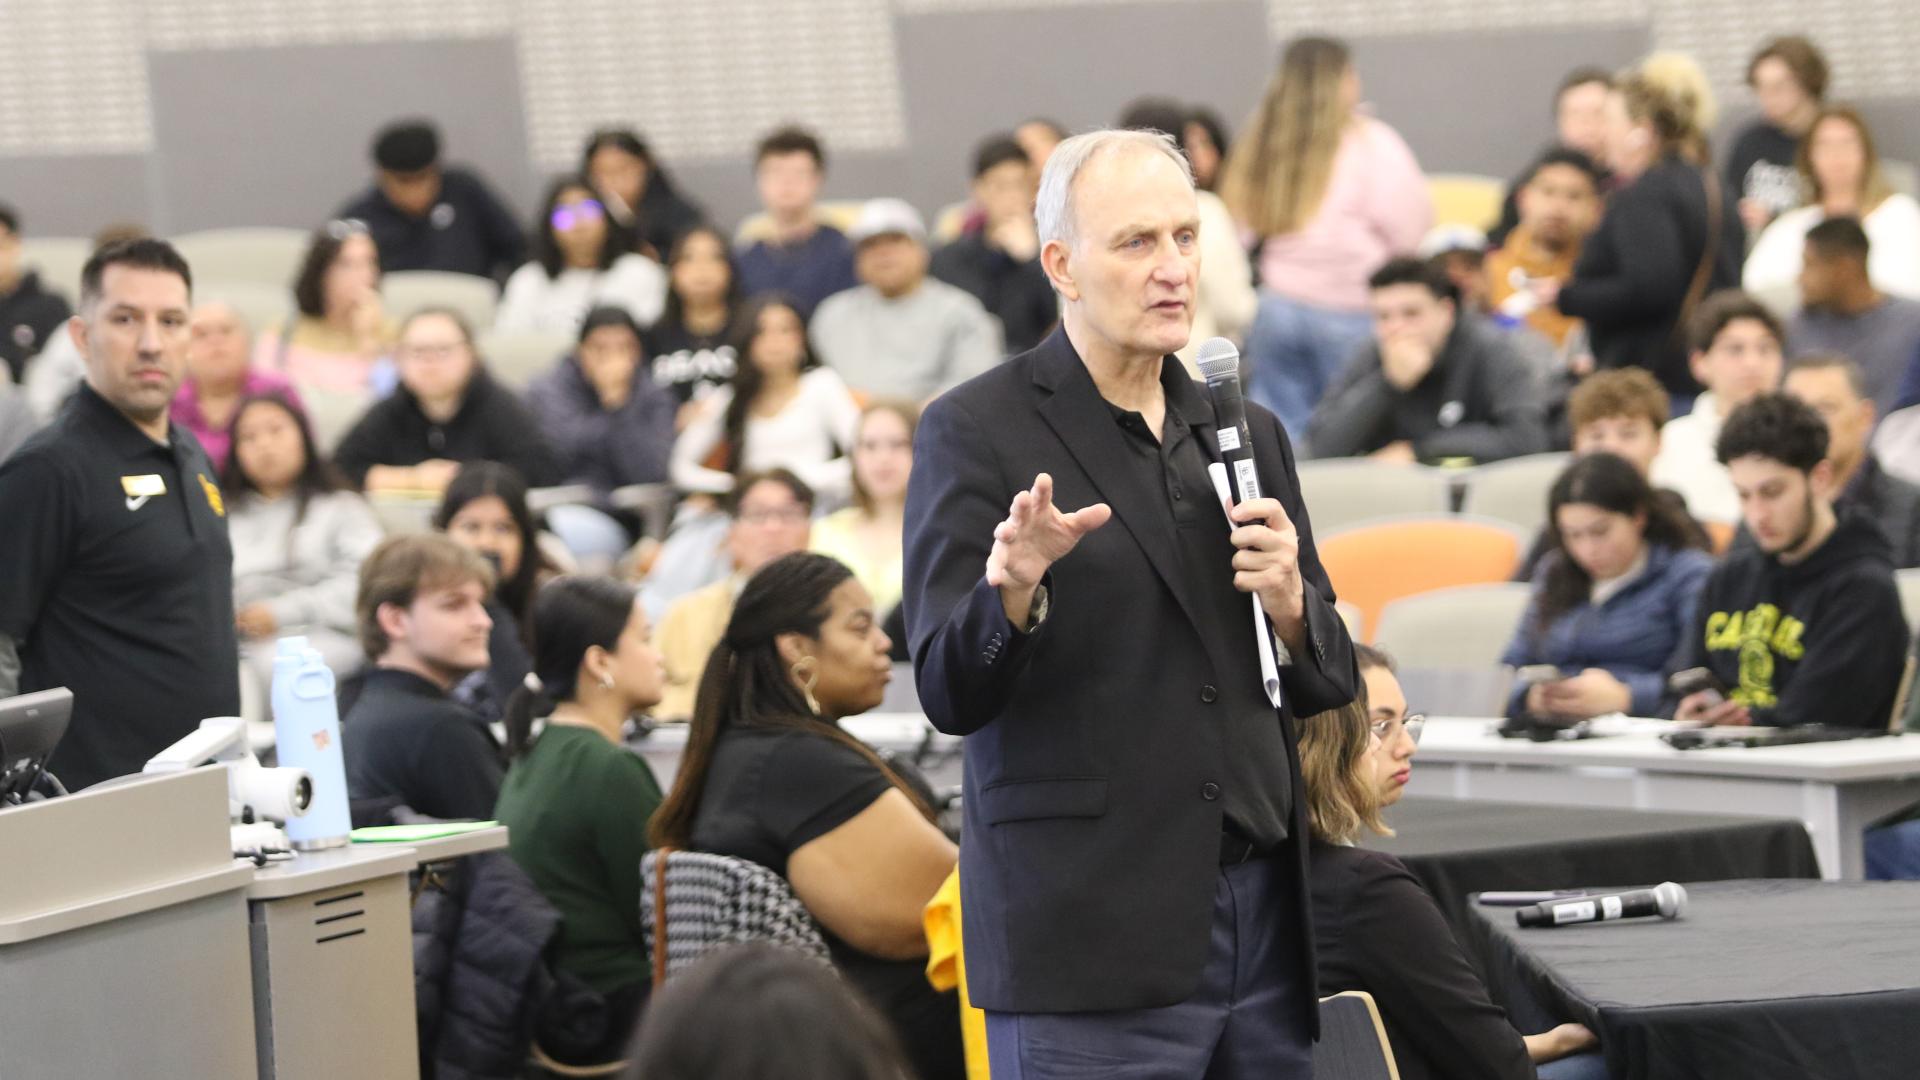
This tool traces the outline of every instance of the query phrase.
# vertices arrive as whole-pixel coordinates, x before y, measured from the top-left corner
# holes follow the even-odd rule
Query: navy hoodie
[[[1691,639],[1688,666],[1708,666],[1732,691],[1732,698],[1748,705],[1754,724],[1773,726],[1813,723],[1844,727],[1885,728],[1903,672],[1909,636],[1895,583],[1890,545],[1876,524],[1856,514],[1843,514],[1833,535],[1803,562],[1788,566],[1754,548],[1732,551],[1708,581]]]

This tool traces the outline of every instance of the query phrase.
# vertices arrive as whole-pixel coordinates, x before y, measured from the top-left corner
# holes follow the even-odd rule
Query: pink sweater
[[[1413,251],[1431,226],[1433,211],[1426,180],[1410,148],[1390,126],[1364,115],[1347,131],[1337,152],[1325,198],[1306,226],[1292,233],[1268,237],[1259,254],[1263,287],[1288,298],[1323,308],[1344,311],[1365,311],[1368,297],[1367,278],[1388,258]]]

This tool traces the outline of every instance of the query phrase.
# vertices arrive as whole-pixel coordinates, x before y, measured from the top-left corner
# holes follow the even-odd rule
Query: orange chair
[[[1458,515],[1440,517],[1416,517],[1365,524],[1318,540],[1317,551],[1340,600],[1359,609],[1362,618],[1359,640],[1372,642],[1382,608],[1392,600],[1448,587],[1509,581],[1518,565],[1526,542],[1520,531],[1507,523]]]
[[[1716,557],[1726,555],[1737,532],[1736,526],[1729,523],[1710,521],[1702,523],[1711,543],[1712,552]]]

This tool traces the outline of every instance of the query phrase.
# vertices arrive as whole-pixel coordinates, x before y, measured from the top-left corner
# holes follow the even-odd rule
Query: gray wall
[[[443,125],[451,159],[476,165],[524,216],[581,131],[617,119],[647,131],[685,189],[727,224],[755,208],[748,155],[755,135],[782,117],[782,102],[827,134],[830,198],[900,193],[930,213],[964,195],[971,149],[983,135],[1041,113],[1078,128],[1110,122],[1128,100],[1151,93],[1212,104],[1237,127],[1258,103],[1283,34],[1307,16],[1299,0],[808,0],[819,33],[787,34],[795,10],[756,0],[703,0],[699,26],[683,25],[660,0],[405,0],[319,17],[221,0],[153,0],[159,6],[109,46],[77,34],[59,56],[37,51],[0,69],[0,201],[18,206],[32,235],[85,235],[112,221],[140,221],[165,234],[226,224],[315,225],[367,181],[366,143],[373,128],[399,114],[431,114]],[[1582,63],[1619,67],[1657,46],[1688,45],[1694,24],[1665,12],[1680,0],[1609,6],[1602,22],[1557,26],[1551,14],[1524,25],[1460,28],[1458,12],[1401,11],[1374,24],[1369,0],[1323,0],[1309,6],[1351,39],[1369,100],[1407,137],[1427,169],[1512,175],[1551,133],[1546,101],[1563,71]],[[1887,156],[1920,160],[1920,126],[1909,121],[1920,95],[1863,40],[1822,23],[1840,75],[1858,71]],[[1731,124],[1747,111],[1737,57],[1724,48],[1707,56]],[[76,87],[71,115],[34,117],[31,80]],[[110,97],[86,99],[88,63],[123,63],[133,55],[139,77],[115,76]],[[787,20],[770,46],[765,26],[748,54],[712,27],[731,18],[735,26]],[[875,77],[851,82],[870,100],[840,102],[834,64],[872,63]],[[144,122],[107,124],[97,110],[127,107],[144,86]],[[692,114],[727,117],[724,138],[688,130]],[[637,39],[672,68],[648,67],[624,51]],[[1907,4],[1882,0],[1850,6],[1880,16]],[[0,5],[0,40],[9,40],[17,7]],[[136,0],[83,0],[92,9],[140,7]],[[730,86],[747,105],[724,109]]]

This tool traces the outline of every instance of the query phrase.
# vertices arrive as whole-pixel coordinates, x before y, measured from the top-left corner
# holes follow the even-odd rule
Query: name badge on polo
[[[137,511],[152,497],[166,494],[165,478],[157,474],[144,474],[142,475],[124,475],[120,478],[126,498],[126,506],[129,511]]]

